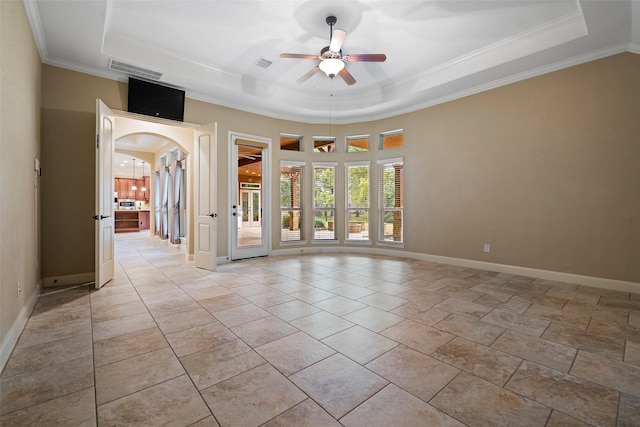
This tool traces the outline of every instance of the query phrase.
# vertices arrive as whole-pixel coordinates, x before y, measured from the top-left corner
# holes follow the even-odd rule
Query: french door
[[[265,256],[269,254],[269,220],[270,216],[269,201],[269,149],[270,139],[230,132],[229,136],[231,164],[229,181],[230,185],[229,189],[231,212],[230,231],[230,259],[235,260],[254,257]]]

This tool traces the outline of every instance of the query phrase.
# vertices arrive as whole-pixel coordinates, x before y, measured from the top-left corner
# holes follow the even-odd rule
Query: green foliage
[[[317,229],[326,229],[327,225],[326,221],[322,218],[320,217],[315,217],[314,222],[314,227]]]

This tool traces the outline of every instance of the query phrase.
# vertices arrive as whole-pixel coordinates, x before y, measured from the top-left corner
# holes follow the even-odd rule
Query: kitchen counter
[[[116,210],[114,213],[115,233],[123,232],[138,232],[138,231],[150,228],[150,209],[143,209],[141,210]]]

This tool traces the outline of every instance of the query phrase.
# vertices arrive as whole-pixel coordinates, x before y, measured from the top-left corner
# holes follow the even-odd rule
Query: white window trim
[[[404,237],[405,225],[404,216],[405,210],[403,205],[402,209],[403,215],[403,238],[402,242],[396,242],[384,240],[381,240],[381,236],[378,235],[376,245],[381,246],[397,247],[404,248],[405,246],[405,241]],[[377,159],[378,168],[379,170],[379,166],[385,164],[385,165],[390,164],[402,163],[403,167],[405,163],[403,157],[393,157],[395,158],[381,159]],[[383,200],[380,193],[382,189],[378,188],[378,215],[383,215],[382,211],[384,211]],[[378,177],[378,187],[380,184],[380,177]],[[379,227],[378,223],[375,227]],[[380,221],[381,219],[377,220]]]
[[[298,166],[296,167],[306,168],[307,163],[303,161],[281,160],[280,163],[280,168],[283,166]],[[306,244],[306,239],[302,238],[301,240],[295,241],[285,241],[279,240],[279,244],[282,246],[286,246],[301,245]],[[282,216],[282,208],[280,205],[279,210],[279,215]],[[304,216],[304,208],[301,208],[302,213]],[[304,199],[304,194],[303,196],[303,201],[300,203],[303,203]],[[303,180],[305,179],[303,175]],[[304,192],[304,186],[303,189]],[[305,236],[300,236],[303,237]]]
[[[314,168],[334,168],[334,218],[338,219],[337,218],[338,210],[337,206],[338,206],[336,198],[336,192],[338,180],[338,162],[312,162],[312,166],[310,171],[311,177],[311,182],[313,186],[314,180]],[[338,238],[337,234],[334,229],[334,239],[312,239],[312,244],[320,244],[328,242],[332,242],[331,244],[338,244]],[[313,223],[313,212],[316,210],[314,194],[315,194],[312,187],[311,201],[312,200],[311,213],[312,225]],[[323,208],[317,208],[320,209],[325,209]],[[311,232],[314,233],[313,229]]]

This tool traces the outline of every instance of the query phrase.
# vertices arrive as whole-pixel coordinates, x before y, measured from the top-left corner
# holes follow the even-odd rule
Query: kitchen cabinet
[[[150,210],[119,210],[115,212],[115,232],[136,232],[142,230],[150,229]]]
[[[142,230],[146,230],[150,229],[150,211],[146,210],[142,210],[144,211],[138,211],[139,217],[139,229]]]

